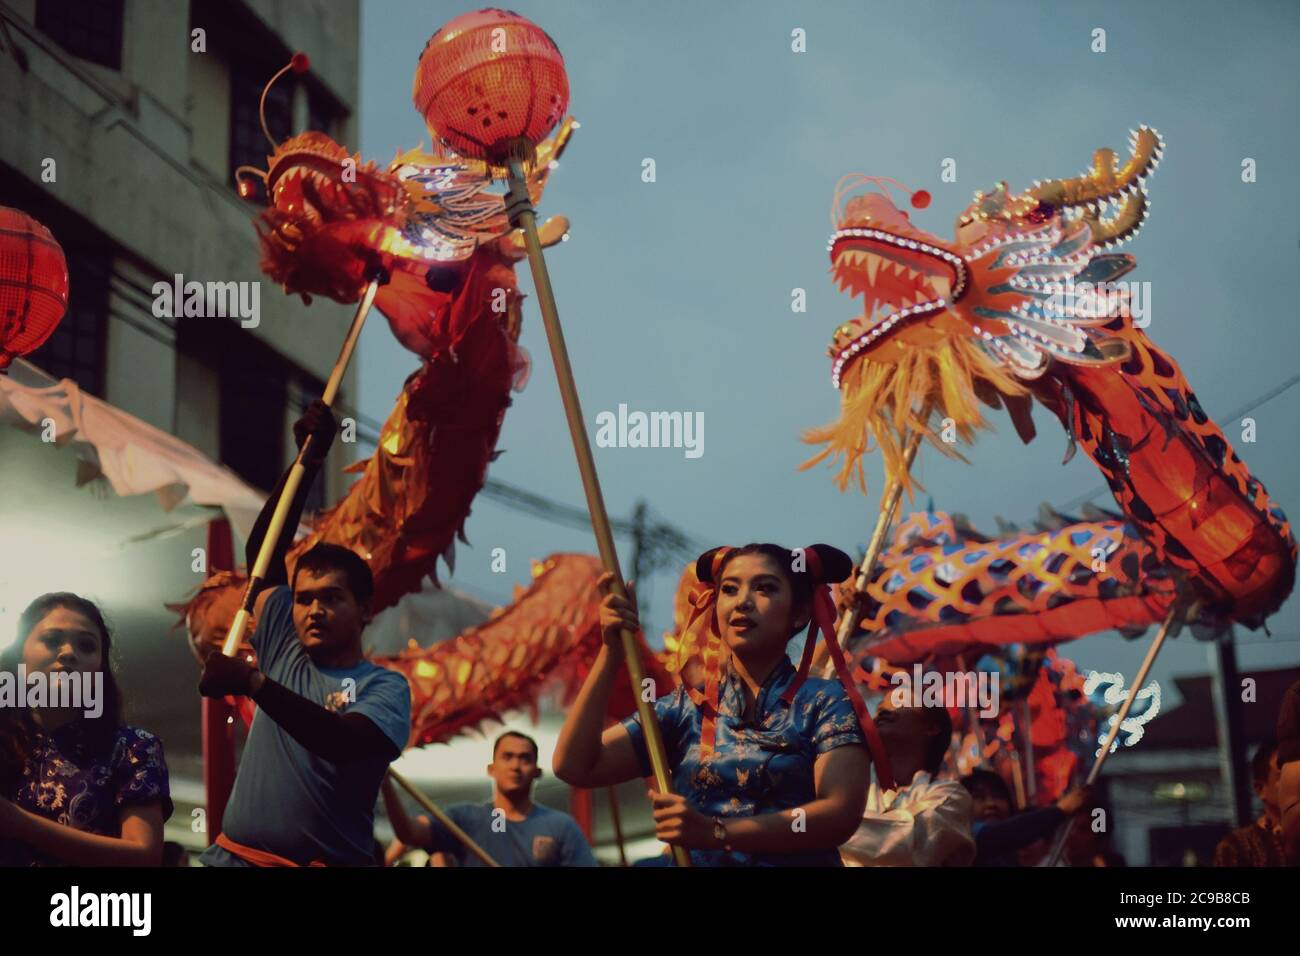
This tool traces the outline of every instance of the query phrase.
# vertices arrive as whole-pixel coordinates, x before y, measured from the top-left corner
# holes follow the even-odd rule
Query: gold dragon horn
[[[1164,143],[1157,130],[1144,126],[1131,133],[1129,142],[1130,156],[1122,167],[1118,167],[1114,151],[1106,147],[1095,151],[1091,168],[1077,177],[1036,183],[1027,193],[1040,201],[1065,209],[1078,210],[1077,219],[1087,223],[1095,245],[1110,247],[1133,237],[1140,228],[1146,216],[1148,205],[1144,183],[1146,177],[1155,170],[1163,153]],[[1103,220],[1103,212],[1110,212]],[[1105,208],[1114,205],[1113,211]]]

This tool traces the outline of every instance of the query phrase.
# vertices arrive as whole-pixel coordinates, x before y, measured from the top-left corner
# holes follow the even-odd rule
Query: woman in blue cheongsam
[[[672,794],[651,793],[658,838],[689,850],[696,866],[840,866],[837,847],[853,835],[863,816],[871,761],[853,699],[839,681],[805,677],[786,656],[787,643],[809,623],[821,600],[820,622],[830,601],[824,585],[846,579],[853,567],[848,555],[822,544],[793,551],[768,543],[718,549],[703,554],[695,567],[702,586],[695,603],[715,636],[716,664],[707,667],[702,689],[687,682],[654,703],[672,777]],[[606,787],[651,774],[640,717],[634,716],[602,731],[611,690],[624,663],[621,628],[639,629],[634,602],[610,593],[611,575],[602,576],[602,648],[560,734],[553,761],[555,774],[573,787]]]
[[[161,740],[143,730],[122,725],[120,694],[110,665],[111,635],[97,606],[67,591],[38,597],[21,615],[16,642],[0,654],[0,673],[11,689],[21,674],[30,689],[34,680],[51,688],[53,675],[65,674],[82,683],[77,707],[47,695],[29,707],[0,709],[0,866],[59,865],[106,866],[161,865],[163,852],[163,823],[172,811]]]

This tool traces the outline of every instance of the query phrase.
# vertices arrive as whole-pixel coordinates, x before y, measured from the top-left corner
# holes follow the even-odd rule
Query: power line
[[[645,570],[652,570],[693,559],[707,547],[658,516],[652,516],[648,509],[643,509],[641,519],[610,518],[611,528],[616,535],[635,538],[643,555],[640,564]],[[488,478],[480,494],[509,508],[552,523],[583,530],[590,529],[590,517],[586,510],[539,495],[503,481]]]
[[[1300,382],[1300,372],[1226,416],[1225,421],[1239,418],[1261,406],[1294,386]],[[1110,492],[1109,485],[1101,484],[1093,490],[1078,496],[1065,503],[1058,511],[1063,512],[1068,512],[1088,502],[1099,495]]]

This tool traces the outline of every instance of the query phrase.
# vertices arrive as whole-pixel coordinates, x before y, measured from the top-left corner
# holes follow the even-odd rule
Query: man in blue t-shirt
[[[537,744],[530,736],[507,730],[494,743],[492,760],[486,771],[494,783],[493,801],[483,804],[459,804],[445,808],[446,815],[498,864],[515,867],[593,867],[598,865],[587,841],[573,817],[535,803],[530,799],[533,785],[541,776]],[[467,866],[485,866],[447,828],[423,815],[413,818],[408,815],[391,781],[384,781],[383,791],[386,810],[399,840],[408,845],[453,856],[457,862]]]
[[[319,543],[297,560],[291,587],[267,587],[258,596],[253,610],[257,625],[251,640],[258,664],[212,652],[206,659],[198,690],[205,696],[244,695],[258,704],[217,842],[201,855],[201,863],[215,866],[374,865],[373,819],[380,783],[407,741],[410,725],[410,690],[404,676],[368,662],[362,652],[361,634],[368,621],[374,580],[365,561],[345,547]],[[320,467],[337,426],[327,406],[316,401],[294,427],[300,446],[310,434],[308,468],[272,560],[268,584],[285,583],[284,559],[313,478]],[[251,568],[283,485],[283,478],[255,525],[245,554]]]

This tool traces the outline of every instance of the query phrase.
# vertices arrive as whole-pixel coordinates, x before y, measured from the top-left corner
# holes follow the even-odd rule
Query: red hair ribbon
[[[686,692],[702,714],[700,746],[701,757],[706,758],[714,752],[716,743],[716,722],[718,714],[719,688],[721,653],[717,649],[711,654],[705,653],[705,689],[702,693],[685,681]],[[689,635],[698,621],[706,612],[710,612],[709,633],[713,639],[721,640],[716,615],[716,585],[702,582],[691,591],[690,599],[693,609],[682,632],[684,636]],[[710,579],[715,582],[727,555],[734,549],[726,546],[716,549],[711,561]]]
[[[857,688],[846,662],[835,633],[836,610],[828,585],[824,583],[820,558],[812,547],[804,552],[810,566],[809,571],[817,582],[812,595],[812,614],[797,675],[781,696],[784,701],[791,703],[797,691],[809,675],[816,645],[818,629],[824,636],[837,676],[849,697],[866,740],[871,759],[876,768],[877,779],[882,790],[895,789],[895,783],[885,747],[864,700]]]

